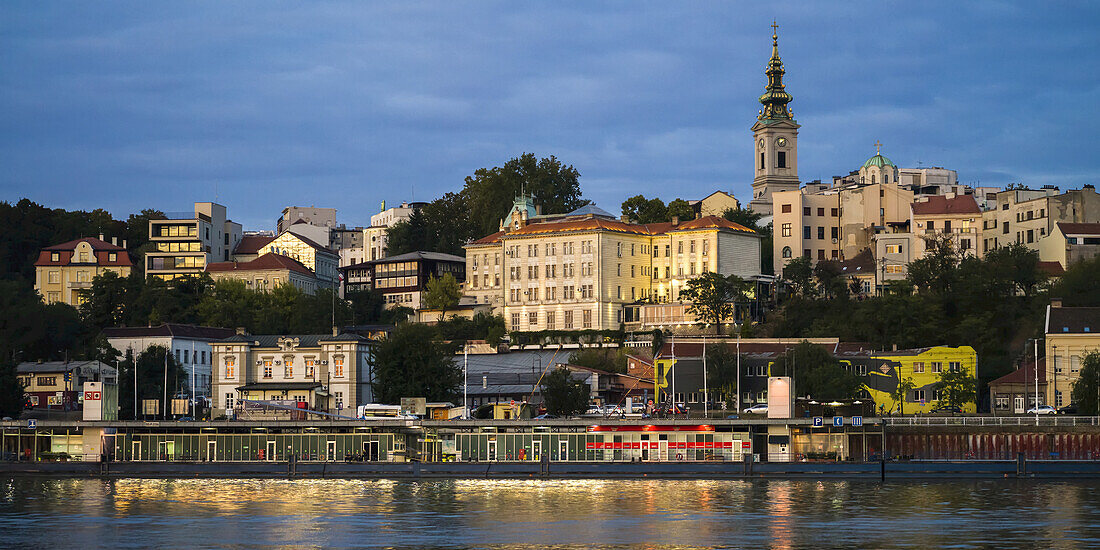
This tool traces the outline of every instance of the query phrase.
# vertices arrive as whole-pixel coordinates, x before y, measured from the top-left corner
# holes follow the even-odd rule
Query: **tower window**
[[[786,157],[786,152],[781,151],[777,153],[777,168],[787,168]]]
[[[760,169],[764,169],[765,167],[765,155],[762,151],[760,154]]]

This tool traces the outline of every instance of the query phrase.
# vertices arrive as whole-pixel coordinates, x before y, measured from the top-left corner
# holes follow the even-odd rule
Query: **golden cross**
[[[773,23],[771,26],[773,29],[773,35],[775,35],[778,27],[779,27],[774,19],[773,18]]]
[[[876,148],[876,154],[878,154],[880,153],[880,149],[882,145],[877,139],[876,142],[873,144]]]

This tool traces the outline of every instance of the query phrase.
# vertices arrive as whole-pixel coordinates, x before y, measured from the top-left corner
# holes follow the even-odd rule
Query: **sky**
[[[1042,2],[463,2],[61,2],[11,1],[0,3],[0,200],[15,202],[24,197],[57,209],[106,209],[121,218],[145,208],[184,212],[196,201],[217,200],[248,230],[271,229],[286,205],[336,207],[340,224],[367,225],[382,202],[426,201],[461,188],[465,177],[527,152],[556,158],[580,171],[583,196],[615,214],[628,196],[699,199],[720,188],[747,202],[753,175],[751,130],[764,89],[773,18],[779,25],[780,49],[799,133],[799,177],[807,182],[857,170],[881,140],[883,153],[901,167],[938,166],[956,169],[963,184],[1001,186],[1015,182],[1071,188],[1100,183],[1100,3]]]

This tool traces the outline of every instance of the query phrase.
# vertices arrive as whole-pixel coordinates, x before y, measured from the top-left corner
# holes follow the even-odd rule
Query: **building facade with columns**
[[[35,264],[35,289],[46,303],[65,303],[77,308],[82,305],[95,277],[109,271],[116,273],[120,278],[129,276],[133,265],[125,248],[103,240],[103,234],[98,238],[87,237],[48,247],[41,250]]]

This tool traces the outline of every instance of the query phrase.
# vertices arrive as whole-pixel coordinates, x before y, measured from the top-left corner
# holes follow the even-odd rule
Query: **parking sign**
[[[843,417],[841,416],[837,416],[833,417],[833,426],[838,427],[842,427],[843,425]]]
[[[823,417],[813,417],[813,426],[816,427],[822,427],[823,425]]]

